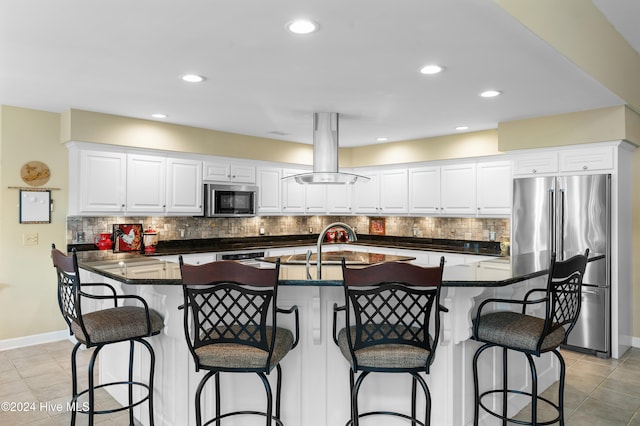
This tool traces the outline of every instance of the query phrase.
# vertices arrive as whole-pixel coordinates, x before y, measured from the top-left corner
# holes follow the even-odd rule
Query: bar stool
[[[277,307],[278,276],[280,264],[278,259],[275,268],[261,269],[231,261],[220,261],[197,265],[186,265],[180,255],[179,260],[182,278],[184,298],[184,330],[188,346],[194,360],[196,370],[208,370],[197,387],[195,399],[196,425],[202,426],[201,397],[204,386],[211,377],[215,377],[215,417],[207,421],[205,425],[215,422],[219,426],[224,418],[242,415],[254,415],[265,416],[267,426],[272,424],[283,425],[280,415],[280,402],[282,373],[280,363],[285,356],[297,345],[299,337],[299,319],[297,305],[285,310]],[[245,410],[221,413],[220,376],[221,372],[240,373],[256,373],[262,381],[267,397],[267,406],[264,412]],[[295,336],[290,330],[276,326],[278,313],[295,314]],[[267,376],[275,368],[277,372],[275,414],[273,414],[273,395]]]
[[[72,377],[72,405],[80,408],[79,399],[83,394],[88,394],[88,410],[80,412],[88,414],[88,425],[94,425],[94,415],[105,414],[129,410],[129,423],[134,425],[133,407],[148,401],[150,425],[153,425],[153,382],[155,358],[153,348],[144,338],[159,334],[164,326],[162,317],[155,311],[149,308],[145,300],[139,296],[129,295],[117,295],[115,290],[111,285],[102,283],[81,283],[76,252],[72,250],[72,256],[65,255],[52,244],[51,256],[57,273],[58,289],[58,301],[61,312],[70,332],[77,340],[71,355]],[[129,353],[128,380],[95,385],[93,372],[96,359],[101,349],[107,344],[130,341]],[[95,410],[95,389],[127,384],[128,388],[128,405],[114,409]],[[147,384],[133,380],[134,346],[136,341],[148,350],[150,357],[149,377]],[[88,388],[78,392],[76,354],[82,344],[88,348],[95,347],[88,366]],[[98,300],[113,303],[113,307],[91,312],[83,312],[83,302],[86,299]],[[133,386],[145,388],[148,394],[137,401],[133,401]],[[91,287],[105,287],[110,295],[95,295],[86,291]],[[118,306],[118,301],[136,302],[143,306]],[[71,410],[71,424],[75,426],[76,416],[76,409]]]
[[[408,263],[392,262],[360,268],[347,268],[344,258],[342,264],[344,279],[345,305],[341,306],[334,304],[333,325],[333,339],[350,366],[350,393],[351,419],[345,424],[358,426],[360,418],[375,415],[390,415],[410,420],[412,425],[430,425],[431,399],[428,387],[420,372],[427,374],[433,361],[439,338],[440,324],[440,313],[448,310],[439,304],[444,260],[442,256],[439,267],[422,267]],[[411,415],[389,411],[373,411],[358,413],[358,394],[364,379],[372,372],[393,373],[407,373],[412,376]],[[426,403],[424,423],[417,419],[416,398],[418,382],[425,395]],[[340,311],[344,312],[345,327],[336,333],[338,317]]]
[[[581,288],[588,257],[589,249],[582,255],[576,255],[565,261],[557,261],[555,253],[552,254],[546,288],[533,289],[527,292],[523,300],[501,299],[487,299],[480,304],[473,330],[473,339],[485,343],[476,352],[473,358],[474,390],[475,398],[474,425],[478,425],[480,407],[490,414],[502,420],[503,426],[510,422],[528,425],[545,425],[555,423],[564,424],[563,399],[564,395],[565,363],[557,348],[566,340],[580,313],[581,301]],[[560,367],[558,404],[538,395],[536,366],[532,355],[538,356],[547,352],[553,353],[558,360]],[[486,350],[493,347],[503,348],[502,358],[503,376],[502,388],[488,390],[480,394],[478,379],[478,358]],[[531,392],[508,388],[508,370],[507,359],[508,349],[526,355],[531,374]],[[509,394],[525,395],[531,398],[531,422],[508,418],[507,402]],[[537,418],[537,408],[540,401],[549,405],[559,413],[555,419],[540,422]],[[521,312],[509,311],[502,311],[483,314],[483,309],[491,303],[505,303],[521,305]],[[498,413],[493,411],[482,402],[483,397],[500,393],[502,402],[502,412]],[[526,314],[527,306],[544,305],[545,317],[541,318]],[[532,300],[528,298],[535,293],[544,293],[544,297]]]

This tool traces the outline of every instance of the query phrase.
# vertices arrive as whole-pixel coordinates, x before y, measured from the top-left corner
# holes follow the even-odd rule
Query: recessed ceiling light
[[[468,130],[469,128],[469,126],[459,126],[455,127],[455,130]]]
[[[379,142],[384,142],[388,141],[388,138],[384,137],[379,137],[375,140]]]
[[[420,73],[427,75],[430,75],[437,74],[443,71],[445,69],[441,66],[433,64],[424,66],[420,69]]]
[[[199,75],[193,74],[185,74],[181,76],[181,79],[186,82],[193,83],[199,83],[205,81],[205,77]]]
[[[159,113],[155,113],[151,115],[153,118],[162,119],[167,118],[167,115],[165,114]]]
[[[314,32],[318,29],[318,25],[314,22],[309,20],[299,19],[301,20],[296,20],[288,23],[286,27],[291,32],[297,34],[308,34]]]
[[[498,96],[502,94],[502,92],[497,90],[488,90],[481,93],[480,94],[481,97],[489,98]]]

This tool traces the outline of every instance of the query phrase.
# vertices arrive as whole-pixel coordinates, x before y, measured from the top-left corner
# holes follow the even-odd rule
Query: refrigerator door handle
[[[555,230],[555,199],[554,195],[555,191],[554,189],[548,189],[548,219],[549,227],[548,225],[549,233],[548,239],[549,243],[548,245],[552,253],[553,251],[554,253],[556,244],[555,235],[554,228]]]
[[[558,190],[559,195],[558,218],[557,237],[558,241],[557,246],[557,252],[558,250],[557,258],[560,260],[564,260],[564,231],[565,209],[565,192],[563,188]]]

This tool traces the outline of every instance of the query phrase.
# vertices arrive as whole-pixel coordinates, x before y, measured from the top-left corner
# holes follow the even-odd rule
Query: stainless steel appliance
[[[258,187],[247,185],[230,185],[212,184],[208,183],[204,185],[205,217],[241,217],[256,216],[256,211]]]
[[[518,260],[530,261],[531,257],[525,255],[556,252],[558,259],[564,259],[590,249],[590,258],[602,257],[588,263],[583,282],[581,314],[567,341],[567,348],[593,353],[602,357],[610,357],[610,267],[611,175],[593,175],[538,177],[514,179],[511,253],[515,268],[519,269]]]

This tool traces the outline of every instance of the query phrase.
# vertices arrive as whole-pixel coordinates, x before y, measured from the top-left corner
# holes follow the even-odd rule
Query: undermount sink
[[[346,264],[359,265],[367,265],[385,262],[413,260],[416,257],[389,255],[376,253],[372,253],[345,251],[336,251],[332,252],[323,252],[321,258],[322,265],[340,265],[344,256]],[[283,255],[275,257],[267,257],[263,259],[267,262],[271,262],[275,263],[276,259],[280,258],[281,264],[306,264],[306,254],[293,254],[291,255]],[[313,253],[308,264],[317,264],[317,254]]]

